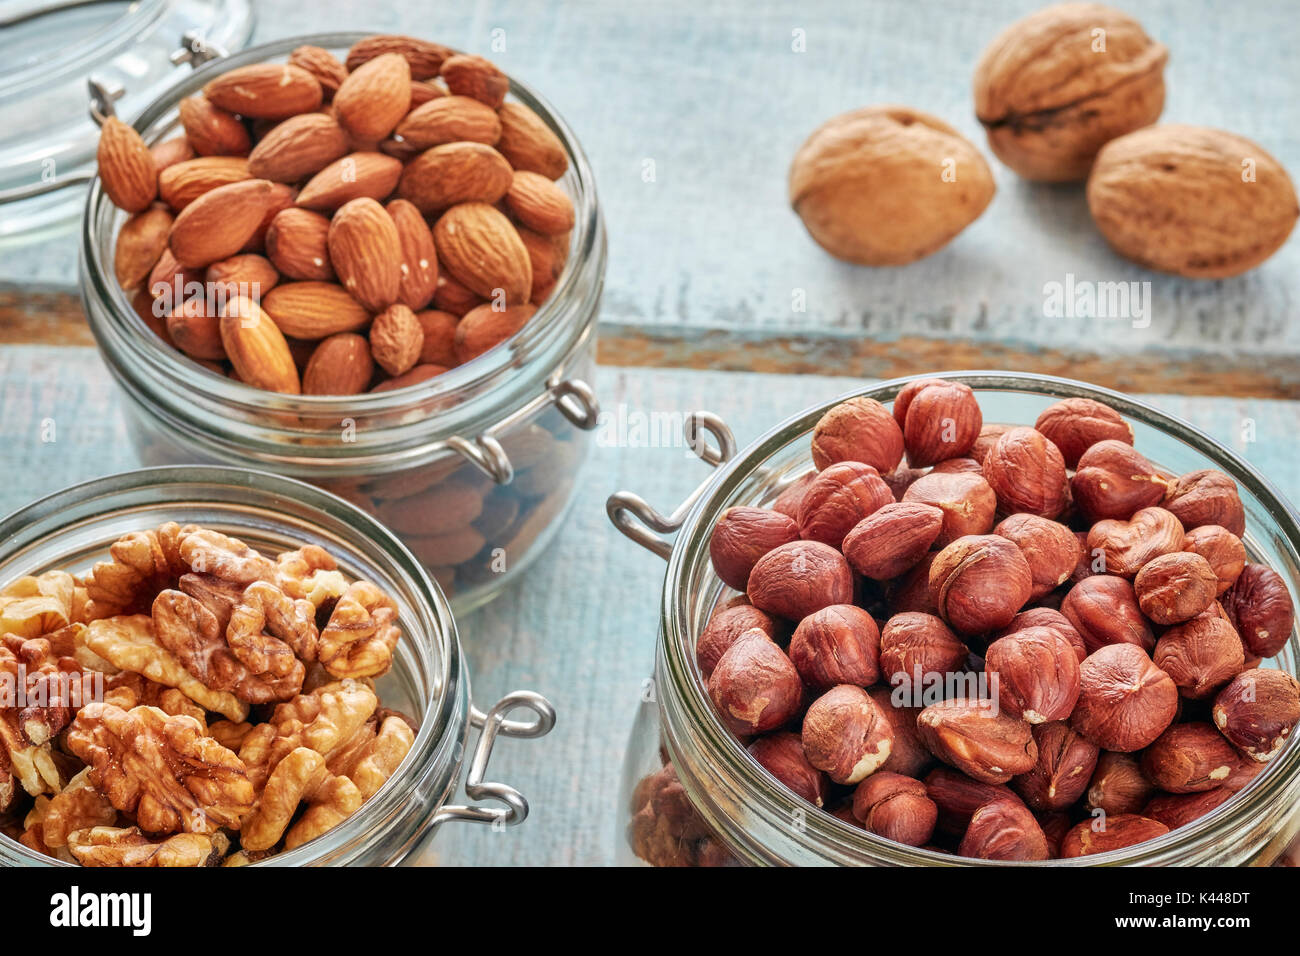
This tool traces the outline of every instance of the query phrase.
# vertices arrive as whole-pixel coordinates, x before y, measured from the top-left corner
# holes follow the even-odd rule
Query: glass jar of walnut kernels
[[[381,518],[422,559],[460,613],[490,600],[546,547],[570,505],[599,409],[589,382],[594,368],[595,328],[606,263],[605,234],[592,173],[574,135],[544,100],[513,80],[510,96],[534,111],[557,134],[568,156],[568,170],[558,182],[573,200],[575,219],[567,262],[552,292],[525,327],[506,342],[467,363],[413,386],[350,396],[282,395],[251,388],[191,361],[151,331],[113,277],[114,238],[127,216],[110,203],[97,178],[89,190],[80,252],[83,302],[104,359],[125,393],[128,432],[145,465],[204,463],[241,465],[315,483]],[[326,34],[278,41],[210,61],[187,76],[142,112],[134,125],[150,145],[179,130],[177,104],[221,72],[251,63],[280,62],[299,45],[317,45],[340,55],[366,34]]]
[[[81,575],[106,557],[108,546],[124,534],[173,522],[198,525],[236,537],[267,555],[314,544],[330,552],[347,578],[370,580],[394,599],[402,632],[390,671],[377,680],[375,690],[383,704],[407,714],[419,726],[411,750],[388,781],[353,814],[321,837],[265,860],[270,865],[427,865],[437,861],[429,843],[442,823],[459,820],[508,826],[525,819],[529,805],[519,792],[504,784],[487,785],[504,806],[451,804],[467,754],[474,758],[464,787],[476,794],[496,736],[535,737],[548,733],[555,715],[546,699],[527,691],[514,691],[484,713],[475,708],[450,606],[419,561],[381,524],[342,500],[302,483],[268,474],[230,468],[175,467],[138,470],[77,485],[36,502],[0,522],[0,587],[24,576],[58,569]],[[65,865],[29,849],[7,835],[0,835],[0,866]],[[528,710],[527,720],[508,718]]]

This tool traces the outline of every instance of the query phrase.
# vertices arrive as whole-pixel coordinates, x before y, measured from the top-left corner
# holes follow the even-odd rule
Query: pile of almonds
[[[505,101],[509,79],[488,60],[407,36],[374,35],[355,44],[342,63],[327,50],[306,46],[294,50],[286,63],[262,63],[228,70],[178,106],[184,135],[149,148],[133,128],[112,117],[103,124],[97,159],[103,190],[114,204],[132,214],[117,238],[115,270],[122,287],[135,291],[134,307],[155,332],[191,358],[254,387],[289,394],[339,395],[405,387],[472,360],[519,331],[552,292],[568,254],[574,204],[556,182],[568,168],[565,146],[539,116],[523,104]]]
[[[1044,410],[1032,427],[985,423],[974,391],[961,382],[919,378],[903,388],[890,408],[863,396],[833,406],[814,428],[810,449],[816,470],[789,485],[769,507],[732,506],[719,519],[709,540],[712,565],[723,584],[742,592],[720,606],[697,639],[697,666],[719,716],[761,765],[802,799],[868,831],[904,844],[984,859],[1027,860],[1083,856],[1136,845],[1181,827],[1231,800],[1280,752],[1300,718],[1300,683],[1282,670],[1262,667],[1291,638],[1295,614],[1287,583],[1275,570],[1247,559],[1244,509],[1233,480],[1217,470],[1165,473],[1136,450],[1132,428],[1112,407],[1082,397],[1062,400]],[[660,864],[717,862],[719,845],[691,814],[671,763],[640,786],[632,841],[641,857]]]

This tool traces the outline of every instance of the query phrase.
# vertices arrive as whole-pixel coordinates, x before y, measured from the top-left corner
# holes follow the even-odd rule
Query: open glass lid
[[[127,123],[175,81],[177,68],[193,55],[185,50],[184,37],[209,47],[232,52],[246,45],[253,23],[251,0],[0,0],[0,241],[28,238],[67,227],[79,214],[84,201],[84,184],[92,177],[99,129],[92,115],[92,88],[99,90],[98,110],[114,109]]]

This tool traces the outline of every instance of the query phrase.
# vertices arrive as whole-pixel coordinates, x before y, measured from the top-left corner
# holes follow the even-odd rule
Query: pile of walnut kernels
[[[125,535],[110,547],[111,560],[96,564],[83,581],[61,570],[19,579],[0,590],[0,675],[26,695],[0,710],[0,816],[4,833],[39,853],[89,866],[239,866],[302,845],[348,818],[387,781],[412,747],[415,727],[409,718],[380,706],[372,681],[389,670],[400,633],[393,599],[371,582],[346,579],[326,550],[310,545],[269,558],[236,539],[210,529],[172,524]]]
[[[1246,559],[1244,510],[1232,479],[1209,469],[1175,477],[1150,464],[1133,445],[1133,430],[1114,409],[1087,399],[1066,399],[1046,408],[1033,427],[985,424],[974,392],[962,383],[925,378],[906,385],[890,408],[861,397],[836,405],[818,422],[811,441],[815,471],[788,487],[769,508],[731,507],[713,529],[709,552],[718,577],[742,593],[720,607],[697,639],[697,664],[717,713],[763,767],[800,797],[849,823],[899,843],[971,857],[1006,861],[1077,857],[1133,846],[1189,823],[1230,800],[1279,752],[1300,717],[1300,685],[1288,673],[1258,665],[1281,649],[1291,635],[1295,613],[1286,583],[1274,570]],[[636,788],[631,838],[638,856],[658,865],[711,865],[730,857],[695,814],[670,762]]]

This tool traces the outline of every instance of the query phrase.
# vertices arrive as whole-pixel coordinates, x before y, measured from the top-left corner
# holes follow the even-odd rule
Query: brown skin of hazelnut
[[[1236,748],[1252,760],[1262,763],[1272,759],[1283,747],[1300,721],[1300,685],[1290,674],[1274,669],[1252,669],[1240,673],[1217,694],[1211,713],[1215,726]]]
[[[977,438],[970,451],[970,458],[980,464],[982,469],[982,464],[988,453],[1002,434],[1017,426],[999,423],[991,423],[983,425]]]
[[[942,527],[934,543],[935,547],[942,548],[963,536],[985,534],[993,528],[996,515],[997,499],[992,489],[981,474],[969,473],[931,473],[913,483],[904,495],[903,501],[928,505],[939,508],[943,513]]]
[[[838,784],[856,784],[879,769],[888,758],[892,748],[892,734],[889,723],[873,700],[862,688],[851,685],[841,685],[829,690],[811,704],[805,714],[802,729],[802,741],[806,756],[812,765],[827,773]]]
[[[1186,529],[1209,525],[1218,525],[1240,537],[1245,531],[1245,514],[1236,483],[1224,473],[1214,470],[1199,470],[1178,477],[1169,486],[1162,505],[1176,516]]]
[[[938,610],[930,591],[929,582],[929,574],[937,553],[932,551],[923,558],[916,567],[891,583],[888,593],[891,608],[898,613],[923,613],[937,616]]]
[[[1078,538],[1067,526],[1040,516],[1025,513],[1011,515],[993,528],[993,533],[1012,541],[1019,547],[1030,567],[1033,582],[1031,601],[1043,597],[1067,581],[1079,562],[1081,549]]]
[[[1149,651],[1154,647],[1155,639],[1149,624],[1141,612],[1133,585],[1125,579],[1111,575],[1093,575],[1074,585],[1063,600],[1060,611],[1079,634],[1090,654],[1105,646],[1115,644],[1132,644]]]
[[[893,415],[902,428],[908,460],[911,467],[926,467],[948,459],[967,456],[979,436],[983,423],[982,413],[972,390],[966,384],[937,379],[921,379],[908,383],[894,400]]]
[[[1062,720],[1070,716],[1078,697],[1080,688],[1080,663],[1070,642],[1048,628],[1030,627],[994,641],[985,651],[985,672],[988,676],[990,693],[995,686],[1002,711],[1033,725]]]
[[[798,621],[820,609],[831,605],[852,603],[854,590],[852,571],[842,555],[833,548],[820,542],[798,541],[775,548],[759,559],[750,575],[746,590],[753,605],[761,610],[789,620]]]
[[[1142,612],[1157,625],[1168,626],[1189,621],[1210,607],[1215,601],[1218,579],[1208,562],[1199,555],[1185,551],[1166,554],[1155,558],[1143,566],[1134,579],[1134,587]]]
[[[738,506],[727,509],[714,527],[710,539],[710,557],[715,573],[730,587],[744,591],[754,564],[765,554],[778,546],[799,540],[800,535],[797,523],[779,512],[767,509]]]
[[[1164,498],[1166,484],[1155,467],[1129,444],[1118,440],[1108,439],[1094,444],[1085,451],[1078,461],[1076,471],[1070,483],[1073,500],[1085,517],[1094,522],[1104,519],[1126,519],[1142,508],[1158,505]]]
[[[855,397],[834,406],[825,413],[813,429],[812,454],[814,464],[819,471],[839,461],[857,461],[870,465],[881,474],[887,474],[899,466],[904,448],[901,425],[881,402],[865,397]]]
[[[1059,849],[1065,834],[1073,824],[1073,817],[1065,811],[1053,811],[1051,812],[1036,812],[1035,816],[1047,840],[1050,859],[1059,857]]]
[[[774,642],[778,633],[777,624],[771,616],[749,605],[743,604],[720,610],[712,616],[697,640],[696,657],[701,673],[707,682],[719,660],[741,634],[756,628],[763,631]]]
[[[1240,538],[1226,529],[1216,525],[1203,525],[1185,532],[1184,547],[1186,551],[1198,554],[1208,562],[1217,577],[1216,596],[1221,596],[1235,583],[1246,565],[1247,555]]]
[[[1087,533],[1075,531],[1075,535],[1079,551],[1079,559],[1069,578],[1070,583],[1075,584],[1094,574],[1101,573],[1093,566],[1098,559],[1098,555],[1093,554],[1087,545]]]
[[[1213,695],[1243,669],[1245,659],[1241,641],[1231,624],[1212,609],[1182,624],[1169,629],[1158,639],[1153,656],[1154,664],[1169,675],[1185,698],[1202,701]]]
[[[1028,608],[1017,614],[1008,626],[995,633],[994,640],[1031,627],[1046,628],[1066,640],[1074,650],[1077,659],[1081,662],[1086,658],[1088,652],[1082,638],[1068,619],[1058,610],[1045,607]]]
[[[867,693],[877,705],[890,727],[892,738],[890,755],[880,769],[910,777],[918,777],[933,761],[932,756],[920,738],[916,723],[921,707],[896,706],[891,697],[892,693],[888,688],[877,687],[868,689]]]
[[[708,686],[710,697],[721,719],[734,733],[743,736],[765,733],[782,726],[797,716],[803,700],[803,687],[797,671],[783,651],[760,629],[753,629],[741,635],[721,657],[709,679]]]
[[[880,675],[878,664],[879,630],[869,612],[848,604],[825,607],[803,619],[796,629],[789,645],[789,656],[806,686],[820,691],[843,683],[866,687],[877,682]]]
[[[803,750],[802,740],[798,732],[782,731],[761,737],[750,743],[747,749],[752,757],[779,781],[800,797],[818,807],[822,807],[827,796],[828,782],[824,774],[808,762]]]
[[[1100,553],[1104,559],[1105,573],[1132,579],[1147,563],[1164,554],[1182,552],[1185,540],[1182,526],[1172,514],[1157,506],[1136,511],[1130,520],[1106,519],[1095,523],[1088,533],[1087,546],[1091,553]]]
[[[858,523],[843,539],[842,552],[855,571],[874,580],[890,580],[903,574],[920,562],[940,533],[945,515],[941,509],[925,504],[910,502],[896,502],[885,505]]]
[[[993,535],[963,537],[944,548],[937,556],[930,570],[931,596],[941,615],[955,631],[965,634],[982,634],[1007,626],[1018,611],[1028,602],[1032,589],[1032,575],[1028,564],[1019,548],[1007,539]]]
[[[958,771],[941,765],[925,776],[926,792],[937,805],[939,812],[937,828],[940,832],[959,837],[966,831],[973,815],[980,807],[996,801],[1019,802],[1019,798],[1005,785],[990,784],[977,781]]]
[[[1189,722],[1172,725],[1144,751],[1141,760],[1143,774],[1162,790],[1178,794],[1205,791],[1222,786],[1230,777],[1242,759],[1233,747],[1212,724],[1201,722]]]
[[[809,473],[793,481],[779,493],[777,497],[772,503],[771,508],[797,522],[802,495],[816,477],[816,473]]]
[[[1155,788],[1142,772],[1137,757],[1129,754],[1104,751],[1099,754],[1098,760],[1085,794],[1085,808],[1089,810],[1100,809],[1111,815],[1138,813],[1155,792]]]
[[[1179,794],[1162,794],[1150,800],[1142,811],[1142,815],[1158,822],[1173,830],[1186,825],[1216,809],[1232,797],[1234,792],[1222,787],[1197,793]]]
[[[1083,454],[1091,447],[1101,441],[1114,440],[1130,445],[1134,443],[1133,429],[1117,411],[1099,402],[1084,398],[1068,398],[1053,404],[1042,412],[1035,423],[1035,428],[1047,437],[1060,451],[1068,468],[1074,468]]]
[[[1031,861],[1048,859],[1050,853],[1048,840],[1036,818],[1022,803],[1002,800],[986,804],[975,811],[958,849],[959,855],[971,858],[1005,861]]]
[[[881,633],[880,644],[880,668],[883,679],[892,685],[911,687],[917,680],[917,675],[936,674],[947,675],[965,669],[970,650],[939,617],[923,613],[904,612],[895,615],[887,621]]]
[[[995,493],[1000,511],[1007,514],[1027,513],[1053,519],[1064,510],[1068,502],[1066,466],[1061,451],[1035,428],[1015,427],[1002,434],[982,462],[983,475]]]
[[[894,495],[895,500],[901,502],[908,487],[914,482],[926,474],[925,470],[902,466],[891,472],[882,475],[882,478],[890,488]]]
[[[1295,612],[1290,592],[1284,579],[1273,569],[1261,564],[1247,564],[1232,587],[1223,594],[1221,602],[1225,613],[1239,634],[1248,655],[1263,658],[1272,657],[1280,651],[1290,636],[1295,624]]]
[[[928,843],[934,831],[937,818],[937,807],[927,794],[926,787],[921,781],[892,772],[881,770],[859,783],[853,795],[853,813],[869,832],[905,845],[920,846]]]
[[[1006,783],[1015,775],[1028,772],[1036,763],[1038,754],[1029,725],[999,711],[994,701],[953,698],[925,708],[918,717],[917,724],[921,739],[936,757],[980,782],[997,784]]]
[[[806,540],[818,541],[839,549],[845,536],[862,520],[894,500],[892,492],[873,467],[857,462],[844,461],[827,466],[805,490],[800,502],[798,523],[800,536]]]
[[[1261,773],[1266,769],[1267,764],[1249,759],[1244,759],[1239,762],[1237,768],[1224,784],[1224,789],[1234,792],[1239,792],[1251,783]]]
[[[1133,752],[1149,745],[1173,722],[1179,707],[1179,696],[1177,688],[1167,674],[1157,668],[1142,648],[1131,644],[1113,644],[1097,649],[1080,666],[1080,696],[1070,720],[1073,729],[1102,749],[1123,752]]]
[[[1099,819],[1081,822],[1068,831],[1061,844],[1061,858],[1073,858],[1093,855],[1137,845],[1166,834],[1170,829],[1157,821],[1134,814],[1107,815],[1103,822]]]
[[[942,461],[933,466],[928,473],[933,474],[947,474],[964,473],[983,474],[983,469],[981,463],[972,458],[961,457]]]
[[[1011,786],[1025,801],[1028,806],[1036,811],[1064,810],[1077,802],[1087,789],[1098,761],[1099,751],[1097,747],[1077,734],[1063,721],[1056,721],[1033,727],[1033,736],[1038,749],[1038,758],[1035,768],[1012,779]]]

